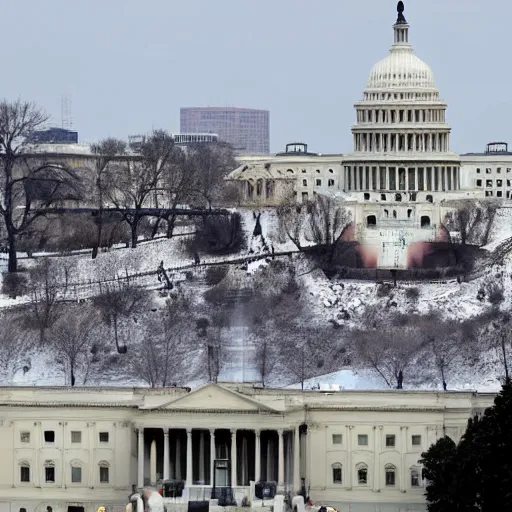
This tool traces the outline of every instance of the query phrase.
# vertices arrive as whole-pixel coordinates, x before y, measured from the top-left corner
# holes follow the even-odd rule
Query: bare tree
[[[143,209],[148,207],[152,197],[156,200],[158,191],[162,189],[162,178],[165,167],[169,164],[173,152],[174,144],[172,137],[166,132],[162,130],[156,130],[147,139],[142,142],[138,155],[130,160],[124,165],[111,166],[108,170],[108,200],[114,204],[116,209],[122,216],[124,221],[131,227],[131,245],[133,249],[137,246],[139,225],[145,214]]]
[[[75,386],[77,378],[81,378],[82,385],[86,383],[89,375],[90,368],[94,361],[94,353],[93,342],[95,338],[94,330],[97,324],[95,315],[89,309],[85,310],[76,308],[73,314],[73,321],[69,321],[67,315],[62,315],[52,328],[51,338],[56,360],[71,386]]]
[[[103,213],[105,204],[104,199],[107,184],[103,181],[108,168],[118,157],[126,154],[126,142],[113,138],[107,138],[91,146],[91,150],[95,157],[95,182],[94,182],[98,207],[98,214],[96,218],[97,234],[97,240],[93,252],[93,260],[97,255],[98,251],[102,243],[102,236],[104,220]]]
[[[41,345],[45,342],[45,334],[47,329],[51,327],[57,318],[58,314],[57,310],[59,301],[65,299],[71,274],[71,262],[66,262],[62,263],[50,258],[43,258],[30,272],[30,285],[31,311],[32,315],[29,319],[29,324],[33,322],[39,331],[39,336]]]
[[[369,331],[361,331],[354,333],[352,339],[353,353],[360,365],[366,368],[370,368],[378,374],[390,388],[402,389],[408,371],[412,371],[412,367],[415,366],[414,375],[407,379],[414,382],[424,378],[418,370],[420,358],[424,348],[424,341],[417,329],[406,326],[401,326]]]
[[[444,225],[449,232],[459,232],[460,240],[461,245],[472,244],[482,246],[487,244],[492,226],[499,206],[498,202],[489,200],[479,201],[468,199],[459,201],[454,204],[455,209],[447,214],[445,218]]]
[[[11,379],[15,374],[23,366],[24,360],[30,345],[27,333],[23,331],[18,320],[11,314],[2,314],[0,317],[0,375],[5,379]]]
[[[40,216],[44,215],[44,211],[36,207],[37,203],[41,207],[48,206],[64,198],[78,195],[76,187],[77,178],[70,170],[47,162],[44,155],[39,158],[30,158],[27,152],[27,141],[30,135],[44,124],[48,118],[44,112],[33,103],[18,100],[11,103],[4,100],[0,103],[0,184],[1,190],[0,213],[4,221],[9,251],[8,272],[17,272],[17,237],[22,233]]]
[[[228,188],[226,184],[225,179],[229,173],[237,167],[232,147],[228,144],[221,142],[213,144],[198,144],[190,148],[189,158],[195,179],[194,191],[196,200],[204,204],[209,209],[211,209],[214,201],[222,201],[224,194]]]
[[[305,205],[286,203],[278,207],[277,211],[279,236],[283,242],[287,239],[291,240],[298,250],[302,252],[303,248],[301,241],[306,221],[306,216],[307,214]]]
[[[116,348],[118,353],[122,354],[127,352],[127,347],[125,343],[120,344],[119,329],[122,318],[129,316],[139,306],[145,297],[143,290],[128,282],[117,281],[105,283],[101,285],[100,294],[93,299],[94,304],[100,313],[102,319],[105,324],[113,329]]]

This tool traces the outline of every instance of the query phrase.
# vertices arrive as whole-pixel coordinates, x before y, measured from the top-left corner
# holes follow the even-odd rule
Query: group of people
[[[165,512],[163,499],[160,493],[154,489],[146,486],[141,493],[134,493],[130,496],[128,505],[126,505],[125,512]],[[97,510],[97,512],[107,512],[105,506],[100,506]]]

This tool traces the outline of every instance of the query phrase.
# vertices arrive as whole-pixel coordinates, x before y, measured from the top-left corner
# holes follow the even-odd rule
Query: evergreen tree
[[[426,452],[420,462],[424,465],[423,477],[427,480],[426,494],[429,512],[479,512],[512,511],[512,383],[508,379],[502,390],[495,400],[494,406],[486,410],[482,418],[476,417],[469,421],[467,429],[458,446],[448,437],[443,437]]]
[[[423,466],[423,478],[427,480],[426,493],[429,512],[450,512],[458,510],[457,505],[457,500],[454,491],[454,487],[456,482],[457,466],[457,448],[454,442],[448,436],[444,436],[431,446],[427,452],[422,454],[422,458],[420,462]]]

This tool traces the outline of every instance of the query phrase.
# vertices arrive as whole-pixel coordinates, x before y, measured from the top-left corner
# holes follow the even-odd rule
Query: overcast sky
[[[111,136],[121,137],[159,127],[178,132],[180,106],[232,106],[269,109],[271,114],[271,151],[281,150],[288,141],[302,140],[319,153],[352,151],[351,126],[355,118],[353,103],[361,99],[371,67],[387,54],[393,39],[392,26],[396,18],[396,0],[52,0],[0,0],[3,37],[1,97],[34,100],[51,114],[56,125],[61,124],[61,95],[71,95],[74,124],[84,142]],[[511,0],[496,0],[491,3],[474,0],[405,0],[407,21],[411,24],[410,39],[418,56],[432,67],[442,98],[449,103],[448,120],[453,129],[452,148],[457,152],[482,151],[489,140],[512,141],[511,122],[512,116],[510,50]]]

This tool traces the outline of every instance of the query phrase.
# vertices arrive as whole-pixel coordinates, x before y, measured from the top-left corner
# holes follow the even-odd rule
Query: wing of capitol
[[[460,156],[450,150],[450,127],[446,121],[447,104],[441,99],[431,68],[416,56],[409,41],[409,25],[401,11],[394,27],[394,40],[388,56],[376,64],[371,71],[362,100],[355,105],[358,122],[352,127],[354,150],[351,154],[319,155],[308,151],[308,146],[302,143],[287,144],[285,152],[268,157],[247,157],[239,159],[241,164],[227,179],[238,184],[242,204],[249,207],[274,207],[287,202],[306,203],[321,194],[337,199],[351,212],[353,223],[343,240],[357,242],[362,246],[360,255],[366,268],[406,269],[421,265],[415,245],[447,241],[448,237],[442,222],[447,212],[454,209],[461,200],[509,199],[512,192],[512,156],[506,143],[490,143],[485,153]]]
[[[164,488],[164,503],[168,511],[184,511],[188,501],[206,501],[223,506],[248,504],[269,511],[276,493],[289,493],[292,497],[301,491],[315,503],[336,507],[340,511],[364,512],[373,511],[377,503],[387,511],[424,511],[424,485],[419,460],[428,447],[445,434],[458,441],[465,431],[467,420],[492,405],[494,395],[469,392],[362,391],[269,389],[247,384],[206,385],[194,391],[182,388],[155,389],[103,388],[0,388],[0,451],[3,462],[0,466],[0,512],[95,512],[101,505],[108,512],[123,512],[130,496],[145,486]]]

